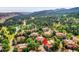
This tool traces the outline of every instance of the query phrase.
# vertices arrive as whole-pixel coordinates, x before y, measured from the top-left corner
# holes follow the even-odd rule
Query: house
[[[20,36],[16,38],[17,43],[18,42],[26,40],[25,39],[25,37],[24,36]]]
[[[46,52],[43,45],[41,45],[38,47],[38,51],[42,52]]]
[[[25,43],[21,44],[17,44],[16,47],[18,52],[22,52],[23,48],[27,48],[28,45]]]
[[[62,37],[60,36],[65,36],[65,34],[60,32],[58,32],[57,31],[56,36]]]
[[[29,36],[33,37],[37,37],[39,34],[35,32],[34,32],[29,35]]]
[[[30,33],[35,32],[38,30],[35,28],[31,29],[25,31],[27,32],[32,32]]]
[[[46,36],[46,35],[51,36],[52,34],[52,30],[50,28],[46,27],[44,28],[43,29],[43,33],[44,31],[43,35]]]
[[[18,42],[25,40],[25,36],[23,32],[19,32],[15,37],[15,41]]]
[[[79,40],[77,37],[74,36],[73,35],[72,40],[77,43]]]
[[[54,44],[55,41],[53,40],[49,40],[48,43],[50,44]]]
[[[39,36],[35,39],[38,41],[42,43],[43,45],[48,47],[48,48],[52,47],[50,43],[49,45],[48,39],[41,36]]]
[[[44,28],[43,29],[44,33],[45,32],[49,31],[49,29],[50,28],[46,27]]]
[[[19,36],[24,36],[24,33],[22,32],[20,32],[16,35]]]
[[[41,41],[42,42],[44,38],[45,37],[39,36],[37,37],[36,38],[37,41]]]
[[[64,40],[64,44],[65,48],[69,49],[73,49],[78,47],[76,43],[77,42],[75,42],[72,40]]]

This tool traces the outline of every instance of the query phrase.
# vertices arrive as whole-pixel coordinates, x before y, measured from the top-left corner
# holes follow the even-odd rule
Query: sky
[[[79,7],[79,0],[0,0],[0,12],[31,12],[45,10],[53,9],[60,8],[65,8],[63,7],[67,8],[74,7]],[[25,9],[25,7],[26,7],[26,8]],[[35,8],[34,9],[34,7],[35,7]],[[41,7],[42,7],[42,8],[41,9]]]
[[[68,9],[73,7],[0,7],[0,12],[33,12],[45,10],[52,10],[57,9],[64,8]]]

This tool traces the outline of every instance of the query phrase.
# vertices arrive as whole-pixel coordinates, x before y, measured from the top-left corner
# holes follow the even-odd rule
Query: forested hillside
[[[26,13],[22,13],[18,15],[7,19],[2,23],[0,23],[0,51],[3,52],[78,52],[79,50],[79,15],[78,11],[79,13],[78,9],[79,9],[77,6],[76,8],[68,9],[53,10],[52,12],[52,10],[48,10],[42,11],[31,13],[26,15]]]

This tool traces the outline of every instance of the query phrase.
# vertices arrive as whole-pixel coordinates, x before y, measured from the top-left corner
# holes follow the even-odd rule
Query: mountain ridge
[[[28,15],[29,16],[53,16],[58,14],[58,15],[62,14],[66,14],[75,13],[79,13],[79,7],[74,7],[76,8],[64,9],[60,8],[62,9],[49,10],[45,10],[36,12],[34,12]]]

